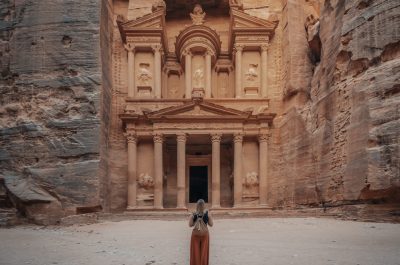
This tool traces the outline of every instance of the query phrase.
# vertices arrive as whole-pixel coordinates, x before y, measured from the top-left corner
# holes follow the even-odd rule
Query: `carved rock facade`
[[[198,170],[208,176],[209,203],[219,204],[211,195],[215,185],[220,187],[220,206],[232,207],[235,197],[249,206],[287,207],[399,202],[399,72],[399,34],[394,29],[398,24],[399,5],[396,0],[350,1],[311,0],[307,1],[282,0],[200,1],[201,10],[191,2],[174,0],[160,1],[105,1],[71,2],[66,9],[61,2],[47,1],[32,3],[6,1],[2,4],[3,31],[0,57],[2,100],[0,111],[1,133],[0,174],[5,186],[21,183],[34,183],[32,187],[55,199],[54,203],[40,202],[29,209],[19,207],[34,220],[44,223],[42,209],[49,209],[48,220],[56,220],[61,216],[76,213],[79,207],[92,207],[101,204],[106,211],[124,211],[132,200],[139,205],[154,207],[155,200],[164,207],[187,207],[186,189],[191,185],[186,166],[207,166],[207,171]],[[147,189],[129,179],[129,173],[153,178],[154,186],[148,185]],[[241,148],[242,157],[241,174],[235,174],[235,144]],[[247,173],[258,173],[258,186],[244,185]],[[162,172],[155,172],[155,150],[162,150]],[[149,158],[138,160],[137,168],[129,167],[128,153]],[[178,155],[186,155],[185,166],[178,167]],[[128,142],[123,133],[134,133],[137,140]],[[50,23],[60,25],[56,30],[44,26]],[[219,160],[213,160],[213,150],[220,153]],[[268,152],[259,153],[266,140]],[[134,196],[127,191],[134,186],[138,189]],[[155,196],[155,190],[162,193],[162,198]],[[212,163],[220,165],[218,171]]]

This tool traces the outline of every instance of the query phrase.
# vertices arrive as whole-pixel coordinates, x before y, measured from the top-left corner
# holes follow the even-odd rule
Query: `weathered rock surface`
[[[99,161],[99,135],[100,121],[99,114],[100,108],[99,101],[101,77],[99,41],[100,1],[16,1],[8,0],[1,2],[0,43],[1,92],[0,101],[0,174],[15,177],[7,180],[9,190],[19,201],[19,206],[28,216],[42,223],[54,223],[63,215],[73,212],[75,206],[99,204],[99,183],[98,179]],[[28,185],[28,177],[32,183]]]
[[[347,203],[374,202],[400,202],[399,144],[400,134],[400,96],[399,92],[400,68],[400,35],[397,29],[400,22],[400,3],[396,1],[334,1],[326,0],[322,9],[319,25],[319,36],[321,40],[321,61],[315,65],[310,85],[310,96],[306,99],[298,94],[286,103],[286,111],[280,123],[281,154],[282,162],[279,167],[274,167],[276,177],[271,182],[271,197],[276,198],[272,203],[281,205],[318,204],[331,205]],[[289,42],[290,47],[295,47],[297,42]],[[276,178],[281,175],[288,176],[282,180]],[[304,83],[296,83],[300,88]],[[304,51],[302,57],[307,56]]]

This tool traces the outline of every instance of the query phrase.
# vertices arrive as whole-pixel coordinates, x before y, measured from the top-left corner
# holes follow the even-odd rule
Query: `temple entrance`
[[[207,204],[208,200],[208,166],[190,166],[189,169],[189,203],[196,203],[198,199],[203,199]]]

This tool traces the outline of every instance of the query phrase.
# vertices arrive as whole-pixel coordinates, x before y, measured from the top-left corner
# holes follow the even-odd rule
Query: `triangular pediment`
[[[232,11],[231,9],[231,25],[233,30],[248,29],[258,29],[261,31],[269,31],[274,32],[276,28],[278,23],[273,21],[266,20],[252,16],[242,11],[233,9]]]
[[[175,119],[187,118],[194,119],[198,118],[202,119],[207,118],[245,118],[249,116],[249,113],[229,108],[223,107],[223,106],[208,102],[191,102],[178,106],[170,107],[146,114],[149,119],[165,118],[168,119]]]
[[[156,29],[160,29],[164,27],[165,23],[165,18],[164,16],[165,14],[163,10],[159,10],[159,11],[146,15],[135,20],[132,20],[124,22],[119,22],[120,26],[125,30],[141,30]]]

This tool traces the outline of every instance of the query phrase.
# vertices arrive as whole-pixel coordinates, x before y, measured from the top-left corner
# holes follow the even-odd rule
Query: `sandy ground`
[[[215,220],[215,226],[211,228],[210,265],[244,265],[251,264],[268,265],[292,264],[311,265],[328,265],[333,264],[348,265],[400,265],[400,224],[370,223],[313,218],[281,218],[255,219],[231,219]],[[154,264],[171,265],[175,264],[182,265],[189,264],[189,243],[191,230],[187,226],[187,222],[181,221],[131,220],[133,221],[110,222],[81,226],[47,228],[39,227],[19,227],[7,229],[0,229],[0,265],[15,265],[33,264],[37,265],[58,264],[73,265],[77,264],[132,265],[150,265]]]

